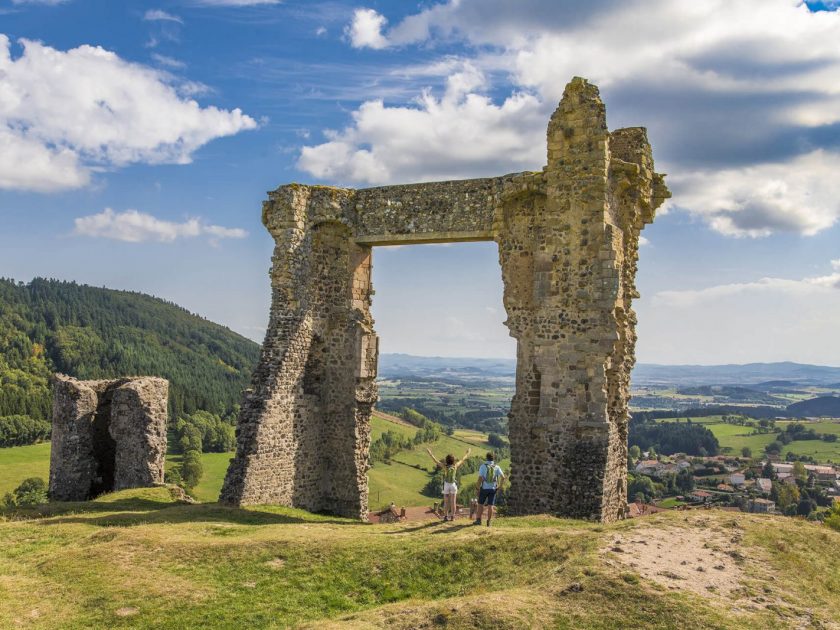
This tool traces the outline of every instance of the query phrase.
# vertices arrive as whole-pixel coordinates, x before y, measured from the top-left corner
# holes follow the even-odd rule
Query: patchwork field
[[[732,454],[739,454],[744,447],[750,447],[754,457],[760,457],[765,447],[777,438],[776,433],[754,434],[755,428],[724,423],[719,415],[706,418],[692,418],[691,423],[702,424],[716,436],[722,448],[731,450]],[[819,440],[793,441],[784,447],[781,453],[782,459],[790,452],[799,455],[809,455],[819,462],[840,462],[840,442],[826,442]],[[840,434],[840,419],[809,422],[805,423],[806,427],[822,434]],[[667,418],[656,422],[686,422],[685,418]],[[783,429],[794,421],[776,421],[777,428]]]

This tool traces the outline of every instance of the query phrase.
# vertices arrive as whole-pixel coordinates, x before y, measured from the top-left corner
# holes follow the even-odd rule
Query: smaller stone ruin
[[[53,412],[49,488],[50,499],[61,501],[78,501],[91,499],[103,493],[130,488],[151,486],[163,482],[167,435],[166,430],[167,418],[168,380],[154,377],[137,377],[112,380],[81,381],[62,375],[55,375],[53,383]]]

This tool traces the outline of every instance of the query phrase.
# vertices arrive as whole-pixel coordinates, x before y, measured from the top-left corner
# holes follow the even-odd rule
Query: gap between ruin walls
[[[516,390],[509,415],[512,458],[510,508],[520,514],[541,512],[608,521],[622,517],[626,503],[626,465],[629,376],[634,363],[635,317],[632,307],[640,230],[654,219],[655,210],[669,195],[662,176],[654,172],[651,150],[643,127],[607,131],[605,109],[596,87],[577,77],[569,85],[547,128],[547,165],[542,171],[491,178],[359,189],[289,184],[271,192],[263,207],[263,221],[276,243],[271,267],[272,301],[269,325],[261,358],[243,402],[237,430],[237,447],[219,499],[230,504],[277,503],[360,518],[367,516],[367,481],[370,413],[378,395],[375,380],[379,345],[370,311],[372,248],[378,245],[492,240],[498,243],[508,329],[517,342]]]

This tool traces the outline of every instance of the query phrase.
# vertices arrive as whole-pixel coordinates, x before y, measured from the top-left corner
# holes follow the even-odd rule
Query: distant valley
[[[840,368],[783,362],[709,366],[638,364],[633,371],[631,409],[636,411],[710,409],[709,413],[743,412],[766,417],[782,416],[801,417],[815,416],[840,417]],[[424,405],[433,417],[439,414],[458,418],[459,423],[505,411],[514,392],[516,363],[514,359],[423,357],[401,354],[384,354],[379,358],[382,401],[386,408],[394,409],[401,401],[416,403],[424,398]]]

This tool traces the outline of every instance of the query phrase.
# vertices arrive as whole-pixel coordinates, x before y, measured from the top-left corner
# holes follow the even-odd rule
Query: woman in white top
[[[434,455],[431,450],[427,448],[428,453],[434,461],[438,468],[442,469],[444,480],[443,496],[444,494],[444,521],[453,521],[457,511],[457,489],[456,477],[457,469],[464,463],[471,453],[471,448],[469,448],[463,458],[456,462],[452,454],[447,455],[444,462],[439,461]]]

